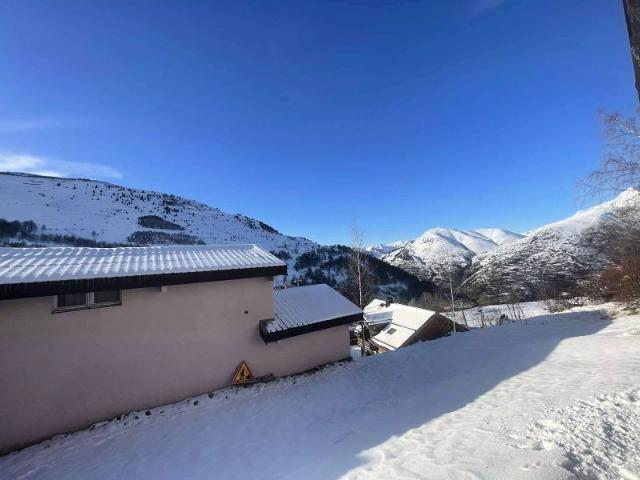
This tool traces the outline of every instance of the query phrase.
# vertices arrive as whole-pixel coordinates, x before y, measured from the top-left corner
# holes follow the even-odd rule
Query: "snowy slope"
[[[0,217],[10,220],[33,220],[39,226],[44,225],[46,234],[74,235],[79,237],[113,243],[127,243],[130,235],[140,231],[156,231],[170,234],[176,232],[190,235],[207,244],[253,243],[261,245],[268,250],[293,249],[309,250],[318,244],[301,237],[289,237],[281,234],[267,225],[246,216],[229,214],[205,204],[173,195],[124,187],[113,184],[91,180],[44,177],[29,175],[0,173],[0,200],[2,207]],[[140,217],[150,215],[158,216],[176,225],[169,228],[149,228],[139,225]]]
[[[524,298],[534,298],[538,292],[534,290],[543,282],[549,282],[570,289],[577,280],[604,267],[609,260],[606,254],[606,239],[600,235],[603,228],[615,219],[619,209],[640,209],[640,191],[630,188],[611,201],[583,210],[564,220],[550,224],[528,233],[526,237],[506,244],[476,257],[465,281],[467,291],[474,295],[496,296],[506,285],[512,290],[519,290]]]
[[[472,232],[474,232],[484,236],[492,241],[496,245],[500,246],[506,244],[511,243],[523,237],[525,235],[520,234],[507,230],[496,228],[489,228],[487,229],[477,229]]]
[[[0,459],[0,478],[30,480],[76,478],[100,480],[113,479],[283,479],[466,479],[551,480],[576,478],[605,479],[635,479],[640,477],[640,358],[638,350],[640,316],[603,320],[598,312],[578,311],[532,318],[527,326],[521,323],[473,331],[348,363],[338,364],[315,374],[299,376],[246,388],[231,388],[171,405],[129,415],[68,436],[61,436]]]
[[[519,234],[500,229],[482,229],[466,231],[439,227],[428,230],[414,240],[402,242],[371,248],[377,252],[381,260],[404,269],[422,278],[432,280],[438,283],[444,282],[450,269],[454,270],[456,275],[461,275],[465,268],[469,267],[473,258],[478,254],[493,250],[502,245],[508,244],[523,237]]]
[[[387,244],[378,244],[366,247],[366,249],[370,254],[376,258],[381,258],[385,255],[406,245],[410,241],[398,241]]]
[[[202,203],[173,195],[124,187],[99,181],[35,176],[31,175],[0,173],[0,217],[9,220],[32,220],[39,226],[38,232],[47,236],[68,235],[110,243],[158,244],[191,243],[197,242],[216,245],[231,244],[257,244],[269,251],[275,252],[286,251],[292,255],[288,260],[289,268],[293,273],[297,255],[310,251],[318,245],[306,238],[286,236],[257,220],[238,214],[230,214]],[[170,222],[162,228],[150,228],[140,225],[140,217],[156,216]],[[154,235],[147,242],[145,235]]]
[[[348,248],[322,246],[306,238],[284,235],[260,221],[240,214],[230,214],[202,203],[169,194],[130,188],[108,183],[83,179],[59,178],[0,172],[0,219],[25,223],[21,228],[29,227],[28,234],[19,233],[12,237],[3,236],[2,228],[8,227],[0,222],[0,244],[14,246],[33,245],[113,246],[118,245],[207,244],[211,245],[256,244],[287,262],[289,274],[288,281],[299,283],[328,283],[337,288],[345,284]],[[389,268],[387,264],[382,264],[377,270],[380,276],[381,295],[390,295],[408,300],[414,296],[419,296],[425,286],[414,277],[402,271]],[[35,231],[28,225],[35,221]]]

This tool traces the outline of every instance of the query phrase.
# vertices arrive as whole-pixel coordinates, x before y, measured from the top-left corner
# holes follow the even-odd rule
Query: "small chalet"
[[[375,300],[365,310],[365,319],[380,322],[384,319],[389,319],[385,327],[376,335],[372,337],[370,341],[373,349],[377,349],[379,353],[390,351],[413,344],[420,341],[432,340],[447,335],[453,330],[454,322],[439,313],[425,309],[387,302],[381,303]],[[463,325],[455,323],[456,332],[469,330]]]
[[[270,253],[254,245],[211,246],[201,245],[105,248],[0,248],[0,452],[5,452],[55,434],[76,430],[133,410],[146,409],[225,387],[239,377],[243,383],[264,376],[283,376],[349,357],[349,324],[361,320],[362,311],[326,284],[273,291],[274,276],[287,274],[287,265]]]

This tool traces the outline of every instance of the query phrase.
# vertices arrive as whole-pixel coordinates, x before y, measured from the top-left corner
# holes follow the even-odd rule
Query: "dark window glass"
[[[94,304],[111,303],[120,303],[120,290],[109,290],[107,291],[98,291],[94,292]]]
[[[389,328],[387,331],[388,334],[390,335],[396,332],[396,329],[394,328]]]
[[[73,293],[71,294],[65,294],[57,296],[57,306],[60,308],[72,307],[77,306],[86,306],[86,293]]]

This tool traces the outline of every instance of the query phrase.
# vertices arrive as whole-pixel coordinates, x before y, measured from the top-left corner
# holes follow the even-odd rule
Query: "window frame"
[[[99,308],[111,306],[122,305],[122,294],[120,289],[109,290],[118,292],[118,300],[116,301],[101,302],[99,303],[95,302],[95,291],[89,292],[88,295],[88,302],[89,308]]]
[[[52,313],[60,313],[72,311],[102,308],[121,305],[122,303],[122,289],[116,289],[119,293],[119,299],[116,301],[95,303],[95,292],[85,292],[85,302],[81,305],[63,306],[59,306],[58,301],[59,297],[65,294],[53,295],[53,308]]]
[[[55,295],[53,297],[53,313],[88,309],[89,307],[88,300],[89,300],[87,295],[85,292],[85,300],[84,304],[80,305],[63,306],[59,306],[59,297],[65,294]]]

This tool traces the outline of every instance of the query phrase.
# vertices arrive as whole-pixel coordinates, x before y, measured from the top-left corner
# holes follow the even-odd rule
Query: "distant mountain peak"
[[[369,248],[372,254],[386,262],[399,267],[421,278],[441,282],[452,267],[457,271],[461,271],[469,266],[476,255],[496,249],[501,246],[520,239],[522,235],[504,229],[494,228],[488,228],[472,230],[465,230],[442,227],[435,227],[425,231],[415,239],[391,244],[374,246]]]
[[[557,288],[568,288],[582,278],[607,264],[606,245],[597,244],[602,237],[598,230],[617,215],[617,210],[623,208],[640,208],[640,189],[630,187],[611,200],[577,212],[570,217],[541,227],[523,235],[499,228],[485,228],[466,230],[438,227],[427,230],[414,240],[403,242],[394,246],[386,245],[375,247],[375,254],[382,260],[438,285],[445,285],[452,274],[458,279],[463,279],[471,296],[486,296],[506,286],[519,289],[525,297],[532,298],[539,294],[535,290],[543,277],[555,283]]]

